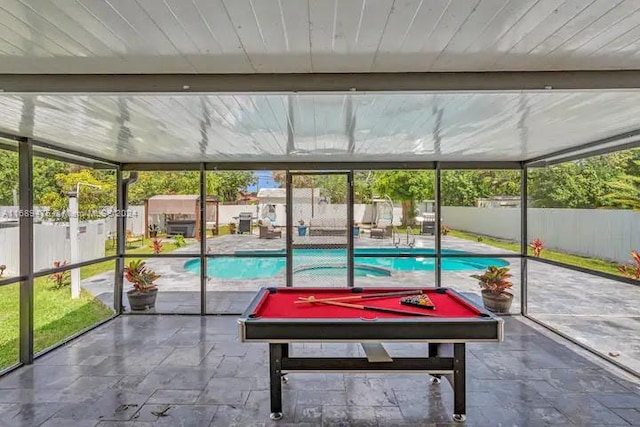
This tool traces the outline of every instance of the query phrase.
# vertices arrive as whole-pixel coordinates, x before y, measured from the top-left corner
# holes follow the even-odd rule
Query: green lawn
[[[83,267],[81,269],[81,275],[82,279],[90,277],[111,270],[115,269],[114,261],[105,261],[102,262]],[[143,254],[147,255],[152,252],[150,246],[140,246],[142,247],[127,248],[126,253],[129,254]],[[162,253],[169,253],[178,248],[177,244],[170,242],[163,242],[163,246]],[[110,248],[106,249],[105,256],[110,256],[115,255],[115,249]],[[151,245],[151,240],[144,240],[149,245]],[[127,263],[132,259],[128,258],[124,261]]]
[[[112,315],[113,311],[87,292],[82,291],[79,299],[74,300],[70,298],[70,288],[66,287],[58,290],[44,277],[34,280],[34,348],[36,352],[40,351],[49,347],[69,336],[94,324]],[[19,310],[19,283],[0,287],[0,370],[18,362]]]
[[[219,234],[217,235],[221,236],[230,234],[228,225],[220,225],[219,230]],[[213,236],[209,233],[208,237],[212,237]]]
[[[622,276],[617,269],[618,264],[595,258],[586,257],[545,249],[543,249],[540,258],[552,260],[575,266]],[[502,241],[483,236],[479,236],[475,234],[455,230],[451,230],[450,235],[456,237],[468,240],[475,241],[480,237],[483,243],[494,247],[511,251],[520,252],[520,244]],[[533,250],[529,246],[528,254],[533,256]]]
[[[54,289],[53,284],[45,277],[41,277],[34,280],[34,348],[37,353],[88,327],[113,315],[113,310],[105,305],[89,293],[83,290],[79,299],[74,300],[70,298],[70,290],[69,286],[59,289]],[[0,287],[0,370],[10,366],[18,362],[19,334],[19,283]],[[86,278],[109,271],[114,271],[115,261],[111,260],[90,265],[81,268],[81,278]],[[149,254],[149,247],[127,249],[127,253]],[[173,243],[165,242],[163,246],[163,253],[171,252],[178,247]],[[106,256],[115,255],[115,249],[107,249]],[[144,243],[151,244],[149,239]]]
[[[0,370],[18,362],[18,356],[19,310],[19,283],[8,285],[0,287]]]

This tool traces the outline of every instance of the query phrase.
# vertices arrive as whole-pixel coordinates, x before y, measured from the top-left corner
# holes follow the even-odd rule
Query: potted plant
[[[235,234],[236,232],[236,223],[234,222],[230,222],[229,224],[228,222],[229,233],[231,234]]]
[[[159,230],[159,226],[156,224],[152,224],[148,226],[149,232],[149,237],[152,238],[156,238],[158,234]]]
[[[508,313],[512,303],[513,298],[513,294],[506,291],[512,287],[512,283],[509,280],[512,276],[508,267],[489,266],[485,272],[481,275],[472,275],[471,277],[477,279],[482,290],[483,303],[486,309],[496,313]]]
[[[307,228],[305,225],[305,224],[304,220],[301,219],[297,221],[299,225],[297,227],[299,236],[306,236]]]
[[[133,289],[127,291],[127,296],[132,310],[142,310],[154,308],[157,295],[157,287],[153,282],[161,277],[153,271],[147,268],[145,260],[133,260],[125,268],[125,278],[133,285]]]

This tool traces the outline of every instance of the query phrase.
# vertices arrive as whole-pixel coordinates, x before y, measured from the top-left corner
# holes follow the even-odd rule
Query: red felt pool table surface
[[[326,318],[407,318],[416,319],[416,316],[410,315],[373,311],[316,303],[310,303],[296,304],[300,297],[331,298],[410,290],[416,288],[366,288],[359,293],[355,293],[349,288],[275,288],[277,292],[267,292],[257,305],[253,313],[253,318],[289,318],[293,319]],[[429,310],[400,304],[401,296],[396,296],[381,298],[358,299],[344,302],[354,304],[396,309],[415,312],[432,314],[436,318],[476,318],[481,316],[481,312],[473,305],[449,290],[438,292],[437,288],[424,288],[423,293],[427,294],[435,306],[435,310]]]

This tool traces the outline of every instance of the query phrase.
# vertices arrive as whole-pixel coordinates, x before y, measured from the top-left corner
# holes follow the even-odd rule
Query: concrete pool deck
[[[530,261],[528,271],[529,314],[603,353],[620,352],[617,361],[640,371],[640,287],[541,263]],[[199,276],[184,270],[184,264],[189,258],[156,258],[148,260],[148,265],[162,276],[158,283],[160,289],[156,311],[168,313],[200,313]],[[248,280],[210,278],[207,282],[207,312],[212,313],[241,313],[259,288],[265,286],[285,286],[284,272],[271,278]],[[238,250],[283,249],[285,239],[259,239],[254,235],[228,235],[206,240],[210,253],[232,253]],[[434,286],[435,276],[433,271],[396,272],[390,277],[356,277],[356,286],[381,286],[390,287],[413,286]],[[477,281],[469,276],[479,270],[442,271],[442,284],[480,299]],[[83,280],[82,284],[84,288],[108,304],[113,302],[113,273],[109,272]],[[482,243],[446,236],[442,236],[442,248],[482,254],[511,253]],[[508,258],[513,275],[515,295],[511,312],[520,313],[520,258]],[[294,284],[302,287],[321,286],[345,286],[343,281],[318,280],[318,277],[296,277]],[[355,241],[355,248],[393,247],[391,239],[373,239],[365,235]],[[416,236],[416,247],[433,248],[435,239],[431,236]],[[197,243],[174,251],[183,254],[193,253],[196,258],[199,247]]]

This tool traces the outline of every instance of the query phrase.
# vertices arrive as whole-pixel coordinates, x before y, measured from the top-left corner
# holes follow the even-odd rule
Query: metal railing
[[[392,231],[392,236],[391,234],[393,246],[394,245],[397,249],[400,246],[401,242],[401,237],[398,230],[397,226],[393,226]]]
[[[412,229],[410,226],[407,226],[406,233],[406,242],[409,247],[412,248],[415,246],[416,239]]]

